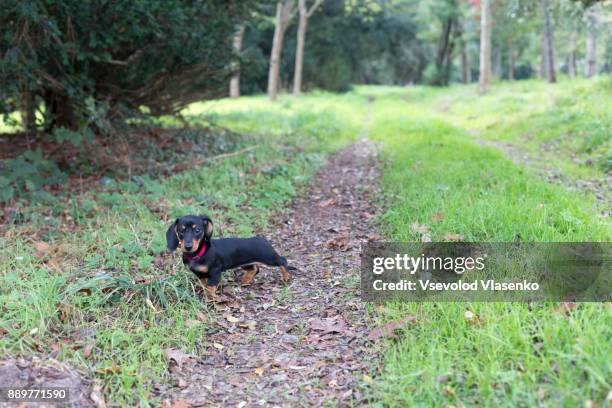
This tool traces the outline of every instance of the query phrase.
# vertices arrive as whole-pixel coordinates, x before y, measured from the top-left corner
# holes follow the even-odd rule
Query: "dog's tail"
[[[282,265],[283,266],[288,270],[296,271],[299,270],[295,267],[288,265],[288,262],[286,258],[282,256],[280,256],[280,260]]]

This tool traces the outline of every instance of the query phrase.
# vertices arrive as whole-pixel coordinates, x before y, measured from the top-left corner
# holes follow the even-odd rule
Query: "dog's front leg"
[[[198,277],[198,281],[204,292],[206,298],[214,300],[216,296],[216,289],[217,285],[210,285],[209,282],[210,275],[208,266],[204,264],[200,264],[192,261],[190,264],[190,268]]]
[[[216,299],[216,290],[220,282],[221,278],[221,274],[222,270],[214,269],[208,273],[208,278],[206,282],[204,287],[206,292],[212,299]],[[201,279],[202,284],[204,285],[204,279]]]

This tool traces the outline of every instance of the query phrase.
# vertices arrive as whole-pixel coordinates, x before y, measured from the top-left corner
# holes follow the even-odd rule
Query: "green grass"
[[[603,172],[612,170],[612,77],[603,77],[593,80],[566,80],[553,86],[538,80],[497,83],[492,92],[480,97],[473,86],[456,85],[446,89],[432,89],[424,87],[416,87],[401,90],[397,88],[371,91],[366,87],[359,88],[361,92],[376,95],[393,92],[399,104],[409,103],[411,112],[438,118],[465,131],[465,135],[475,139],[511,143],[528,153],[541,158],[542,164],[559,169],[568,176],[601,178]]]
[[[274,104],[259,96],[194,104],[182,113],[194,124],[207,126],[211,121],[244,134],[235,148],[259,146],[252,150],[162,179],[139,177],[140,182],[116,180],[97,190],[61,195],[47,202],[18,201],[14,223],[3,228],[0,248],[0,354],[56,353],[58,359],[75,365],[102,382],[109,401],[122,405],[150,404],[150,385],[166,378],[163,350],[172,346],[194,354],[198,338],[206,345],[206,330],[212,314],[195,295],[195,279],[185,271],[178,258],[158,258],[165,246],[164,231],[173,216],[186,213],[210,213],[227,235],[246,235],[257,231],[303,187],[328,153],[357,137],[367,135],[378,142],[384,163],[383,185],[388,209],[380,221],[384,234],[396,241],[419,239],[409,226],[415,222],[429,226],[434,241],[451,232],[475,241],[610,241],[612,230],[593,197],[542,181],[526,166],[514,164],[498,150],[478,144],[476,139],[510,142],[535,153],[553,141],[563,154],[545,153],[545,160],[572,177],[603,177],[609,148],[609,80],[563,82],[553,87],[536,81],[497,84],[489,95],[477,98],[474,86],[454,86],[448,89],[363,87],[344,95],[313,93],[300,98],[284,97]],[[371,399],[385,406],[535,406],[578,406],[590,399],[602,405],[611,385],[612,311],[609,305],[582,304],[568,315],[556,310],[556,304],[505,304],[463,303],[425,304],[403,303],[376,307],[375,324],[413,314],[418,318],[397,341],[388,341],[382,371],[374,378]],[[468,308],[482,318],[479,325],[464,319]],[[289,304],[293,294],[288,290],[281,292],[278,300]],[[49,248],[36,255],[34,244],[47,241]],[[93,355],[84,357],[84,347],[95,342]],[[160,122],[167,127],[176,123],[167,117]],[[443,213],[443,220],[431,222],[435,213]]]
[[[196,294],[196,279],[185,270],[178,257],[160,258],[165,249],[165,230],[173,218],[188,213],[209,213],[226,235],[245,236],[261,230],[272,213],[283,210],[285,203],[298,193],[323,161],[325,153],[341,146],[356,135],[358,128],[332,112],[318,115],[311,105],[301,111],[285,108],[291,101],[282,102],[274,112],[263,111],[267,103],[262,97],[231,102],[234,110],[226,112],[210,104],[195,105],[185,116],[194,124],[208,124],[211,119],[245,133],[238,148],[258,146],[241,154],[208,163],[165,179],[138,178],[139,183],[118,179],[99,189],[73,194],[63,194],[47,202],[33,202],[22,199],[12,204],[15,209],[14,221],[3,230],[0,242],[0,353],[5,355],[41,353],[55,353],[58,358],[84,370],[88,376],[102,381],[107,399],[117,405],[159,404],[150,398],[151,383],[163,380],[167,372],[163,349],[176,348],[195,354],[197,341],[206,347],[206,329],[212,313]],[[88,344],[96,345],[90,357],[83,356]],[[259,104],[263,109],[254,112],[250,104]],[[289,301],[291,293],[284,293],[285,301]],[[206,107],[206,114],[196,110]]]
[[[612,234],[609,221],[600,217],[592,197],[546,183],[504,157],[500,151],[473,143],[470,133],[473,125],[485,128],[490,136],[510,127],[514,117],[508,118],[504,109],[515,86],[515,94],[521,95],[522,85],[504,85],[477,102],[457,105],[457,112],[442,115],[435,107],[447,103],[450,98],[471,93],[474,88],[458,87],[447,92],[417,88],[387,95],[374,88],[376,98],[370,130],[372,138],[381,142],[386,165],[382,183],[391,203],[382,220],[385,234],[395,241],[414,241],[420,237],[408,227],[415,222],[429,226],[433,240],[440,240],[445,233],[463,234],[467,241],[509,242],[519,239],[526,241],[610,241]],[[612,310],[603,304],[582,304],[568,317],[553,304],[455,303],[394,303],[377,308],[380,322],[398,319],[408,314],[416,315],[417,323],[408,327],[399,340],[389,343],[384,360],[384,368],[376,380],[373,399],[386,406],[581,406],[589,399],[603,405],[611,388]],[[467,309],[482,318],[482,323],[475,324],[464,317]],[[462,117],[468,109],[478,114],[482,123]],[[538,122],[532,122],[536,132],[549,130]],[[517,144],[522,142],[516,133],[505,136]],[[435,223],[431,220],[437,212],[443,214],[443,220]],[[370,88],[361,88],[360,93],[369,94]],[[520,110],[530,111],[527,105]]]

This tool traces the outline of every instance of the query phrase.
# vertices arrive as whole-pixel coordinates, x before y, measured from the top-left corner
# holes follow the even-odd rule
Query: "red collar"
[[[204,255],[206,251],[208,246],[207,243],[203,243],[202,247],[200,249],[195,256],[187,253],[183,253],[183,258],[188,261],[195,260],[196,260],[200,258]]]

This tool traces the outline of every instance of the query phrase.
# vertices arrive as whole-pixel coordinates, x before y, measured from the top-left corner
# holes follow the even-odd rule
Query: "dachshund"
[[[166,232],[166,238],[168,251],[172,252],[180,247],[182,254],[182,261],[198,278],[208,293],[213,296],[220,281],[222,272],[229,269],[241,267],[245,270],[242,281],[242,285],[249,285],[259,270],[257,263],[262,263],[269,266],[276,266],[280,268],[283,282],[288,283],[290,276],[288,270],[298,270],[288,264],[287,259],[277,253],[269,242],[264,237],[211,239],[213,232],[213,223],[209,216],[200,216],[188,215],[176,219]]]

